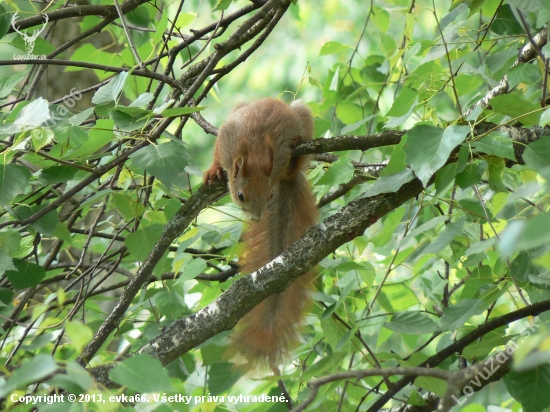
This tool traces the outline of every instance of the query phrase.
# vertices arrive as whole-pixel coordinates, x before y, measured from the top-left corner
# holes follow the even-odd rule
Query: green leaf
[[[128,71],[121,72],[108,83],[102,86],[97,90],[92,98],[92,103],[97,104],[106,103],[112,101],[117,101],[126,83],[129,73]]]
[[[445,223],[449,221],[449,216],[438,216],[431,219],[411,231],[402,239],[401,243],[404,245],[408,242],[413,238],[415,238],[420,235],[437,227],[441,226]]]
[[[69,120],[70,124],[74,126],[78,126],[84,121],[93,113],[94,109],[95,108],[91,107],[87,109],[70,117]]]
[[[375,13],[373,13],[373,16],[374,22],[377,27],[381,32],[385,33],[388,29],[390,25],[391,18],[389,12],[383,9],[379,8],[377,8]]]
[[[138,151],[130,156],[133,164],[148,172],[157,178],[170,190],[173,181],[177,175],[183,172],[189,161],[187,151],[183,145],[175,142],[168,142],[156,145],[150,145]]]
[[[88,326],[80,322],[76,321],[68,321],[64,323],[65,328],[65,332],[73,344],[75,348],[77,353],[80,353],[85,346],[91,341],[94,335],[92,329]]]
[[[304,371],[303,375],[303,379],[308,380],[313,378],[317,376],[323,376],[324,372],[328,370],[332,370],[337,365],[346,357],[347,353],[343,351],[341,352],[333,352],[323,357],[308,369]]]
[[[204,366],[209,366],[215,363],[223,362],[224,354],[225,347],[217,345],[212,339],[203,345],[200,346],[200,350],[202,358],[202,362]]]
[[[506,386],[509,392],[522,406],[525,412],[540,412],[550,406],[550,365],[543,365],[532,370],[520,373],[512,371],[505,375],[503,379]]]
[[[352,124],[350,124],[342,128],[341,133],[343,135],[347,135],[356,130],[361,126],[369,121],[378,115],[371,115]]]
[[[439,26],[439,30],[444,30],[449,24],[453,23],[458,24],[466,18],[466,14],[469,10],[467,4],[462,3],[457,6],[451,9],[448,14],[441,18]],[[461,13],[465,13],[460,20],[458,18]]]
[[[495,112],[504,114],[518,120],[520,122],[525,125],[535,125],[539,123],[541,115],[540,107],[536,104],[530,102],[524,99],[523,94],[515,92],[498,96],[497,96],[489,101]]]
[[[394,101],[391,107],[386,116],[393,117],[400,117],[408,113],[418,100],[419,96],[419,92],[416,90],[410,88],[404,87],[400,92]]]
[[[539,124],[542,127],[544,127],[550,123],[550,108],[547,108],[542,114],[540,119]]]
[[[504,345],[510,340],[510,336],[497,336],[488,338],[485,335],[484,338],[481,342],[476,341],[475,343],[469,345],[463,349],[462,354],[466,359],[471,359],[475,357],[479,358],[483,358],[490,354],[490,353],[494,348],[499,346]]]
[[[332,164],[325,174],[321,177],[317,183],[319,185],[327,185],[332,186],[343,183],[347,182],[353,178],[354,174],[354,167],[349,158],[342,156],[336,161]]]
[[[443,232],[439,235],[437,239],[430,244],[427,248],[423,250],[423,254],[435,254],[441,251],[453,241],[457,234],[461,231],[466,219],[463,217],[452,223],[447,224]]]
[[[145,207],[140,203],[127,194],[119,193],[113,193],[113,202],[116,208],[121,215],[128,221],[134,218],[141,216],[145,211]]]
[[[32,130],[31,135],[31,140],[33,147],[35,151],[39,151],[41,149],[45,146],[51,143],[54,139],[54,134],[52,130],[40,127],[41,128],[36,128]]]
[[[339,351],[346,347],[346,345],[357,332],[358,328],[357,326],[347,331],[337,344],[335,347],[335,351]]]
[[[81,388],[86,391],[86,390],[90,389],[93,383],[93,379],[88,371],[74,361],[70,361],[66,363],[66,371],[70,379],[75,383]]]
[[[56,210],[52,210],[31,224],[29,228],[47,236],[52,236],[54,231],[56,228],[59,221]],[[30,207],[26,205],[22,205],[13,209],[14,213],[18,218],[23,219],[29,218],[29,217],[43,209],[48,204],[42,204],[42,205]]]
[[[100,119],[96,121],[95,126],[89,131],[88,138],[84,143],[77,148],[69,151],[67,153],[63,158],[65,160],[81,159],[82,158],[95,153],[114,139],[114,135],[113,131],[114,123],[112,119]]]
[[[453,182],[455,177],[458,173],[462,172],[467,165],[469,154],[468,145],[462,145],[459,152],[457,162],[451,163],[446,165],[437,172],[435,180],[436,194],[440,194],[447,186]]]
[[[435,43],[430,49],[423,59],[421,60],[420,65],[427,63],[439,58],[456,49],[460,46],[459,42],[459,38],[456,33],[452,33],[451,36],[446,38],[447,43],[446,45],[439,42]]]
[[[550,213],[541,213],[530,219],[519,219],[510,221],[501,236],[499,244],[499,248],[503,255],[508,256],[519,250],[530,249],[543,245],[547,245],[550,241],[550,232],[548,229],[550,226]]]
[[[464,253],[465,256],[484,252],[488,249],[495,245],[497,239],[494,237],[489,239],[474,243],[470,245],[470,246]]]
[[[404,208],[400,207],[391,212],[384,217],[383,222],[383,227],[381,231],[369,240],[377,247],[381,247],[388,243],[391,239],[398,226],[401,222],[401,220],[405,212]]]
[[[147,124],[152,115],[152,111],[135,107],[127,107],[117,106],[117,107],[109,111],[109,116],[114,122],[114,123],[120,130],[128,132],[141,129]]]
[[[533,275],[537,276],[540,274],[540,270],[533,262],[533,258],[530,253],[525,251],[521,251],[514,259],[511,264],[510,273],[512,277],[522,282],[527,282],[529,279],[529,275]]]
[[[486,309],[486,305],[483,301],[476,299],[463,299],[455,305],[447,307],[443,309],[443,315],[440,321],[440,331],[452,331],[463,327],[468,319],[473,316],[481,314]]]
[[[0,39],[6,35],[10,29],[11,23],[10,15],[6,12],[5,8],[0,4]]]
[[[169,108],[162,111],[161,114],[164,117],[169,117],[186,115],[191,113],[198,112],[203,110],[207,107],[205,106],[199,106],[195,107],[179,107]]]
[[[410,288],[395,284],[396,285],[386,285],[380,295],[377,301],[384,310],[389,311],[400,311],[405,310],[418,303],[418,297]],[[400,265],[402,261],[410,255],[410,250],[406,251],[403,251],[400,255],[399,252],[395,261],[396,265]]]
[[[28,104],[19,112],[14,122],[10,124],[10,123],[0,126],[0,134],[10,134],[37,127],[51,118],[49,111],[49,103],[41,97],[39,97]]]
[[[332,41],[329,41],[324,44],[321,48],[319,55],[320,56],[335,54],[336,54],[349,51],[353,47],[347,45]]]
[[[477,160],[472,163],[468,164],[464,170],[460,173],[456,175],[455,181],[458,186],[463,189],[467,188],[480,182],[483,174],[488,166],[487,162],[484,160]]]
[[[145,260],[162,234],[163,229],[162,225],[156,224],[129,234],[125,239],[125,243],[132,255],[136,257],[137,260],[141,261]]]
[[[151,44],[155,45],[162,41],[163,36],[167,27],[169,15],[168,7],[162,7],[162,13],[161,17],[155,25],[156,27],[156,31],[153,35],[151,39]],[[138,97],[137,101],[145,95],[149,95],[153,97],[152,93],[147,92]],[[175,25],[180,31],[183,28],[178,24]],[[142,104],[134,104],[135,102],[130,105],[138,107]],[[144,105],[148,103],[148,100]]]
[[[4,77],[0,79],[0,99],[6,98],[20,81],[27,76],[30,70],[26,70]],[[0,34],[0,38],[2,37]]]
[[[50,354],[40,354],[29,361],[25,362],[17,369],[13,373],[4,385],[0,385],[0,397],[4,398],[11,392],[15,390],[26,386],[31,383],[40,381],[56,371],[58,367]]]
[[[381,176],[369,188],[364,195],[364,197],[369,197],[377,195],[383,193],[390,193],[395,192],[399,189],[406,183],[410,181],[414,178],[414,173],[408,168],[394,174]]]
[[[41,170],[39,176],[38,174],[38,179],[42,182],[47,185],[51,185],[59,183],[64,183],[70,180],[75,176],[79,169],[69,166],[65,165],[61,165],[59,166],[54,166]]]
[[[148,393],[157,392],[174,391],[169,379],[168,374],[164,369],[160,361],[147,354],[138,354],[121,362],[109,372],[109,376],[114,382],[140,393]]]
[[[189,255],[190,259],[187,260],[183,266],[179,268],[178,272],[181,272],[181,275],[178,279],[179,282],[183,282],[183,281],[192,279],[203,272],[207,268],[206,261],[201,258],[193,258],[192,255]]]
[[[418,103],[419,98],[419,94],[414,90],[410,89],[404,93],[402,98],[400,93],[389,111],[396,113],[403,113],[399,116],[396,116],[389,119],[389,121],[385,123],[384,127],[389,129],[399,127],[408,119],[416,107]],[[414,93],[417,93],[417,96],[411,101],[410,99],[414,97]],[[404,110],[408,107],[408,110]]]
[[[487,156],[486,159],[489,166],[488,171],[489,183],[489,187],[495,192],[500,192],[509,193],[502,179],[502,175],[505,168],[505,164],[504,159],[496,156]]]
[[[468,217],[473,221],[477,221],[479,219],[487,220],[487,214],[489,219],[489,220],[493,221],[493,216],[490,210],[484,209],[478,199],[470,198],[465,198],[458,201],[458,205],[468,213]]]
[[[208,371],[208,388],[211,394],[215,396],[226,391],[233,386],[242,375],[236,367],[235,369],[233,364],[228,362],[221,362],[212,364]]]
[[[455,82],[459,97],[464,95],[468,95],[477,91],[484,83],[482,79],[478,76],[473,75],[461,74],[455,78]]]
[[[0,275],[1,277],[4,273],[4,272],[8,270],[17,271],[17,269],[14,265],[12,260],[8,254],[3,250],[0,250]]]
[[[129,107],[133,107],[145,109],[148,103],[152,101],[154,97],[154,94],[149,92],[144,92],[146,93],[143,93],[139,96],[131,103],[130,103]],[[162,19],[166,19],[166,8],[163,12],[163,16]],[[161,31],[160,34],[162,38],[163,33]],[[160,25],[163,22],[159,22]]]
[[[180,318],[187,307],[183,298],[182,294],[176,290],[172,289],[166,288],[153,296],[152,300],[164,317],[169,320],[174,320]]]
[[[0,302],[6,306],[8,306],[12,301],[14,295],[14,291],[13,290],[8,288],[0,287]]]
[[[504,4],[499,7],[497,12],[496,19],[490,27],[492,31],[500,35],[506,35],[504,34],[512,35],[523,34],[523,29],[516,19],[513,12],[511,8],[508,4]]]
[[[509,88],[512,89],[516,87],[521,83],[525,83],[529,85],[536,83],[541,76],[541,74],[537,66],[532,64],[522,63],[515,67],[510,70],[507,74],[508,78]]]
[[[362,107],[357,104],[353,103],[349,103],[343,102],[345,103],[339,103],[336,109],[336,114],[341,121],[346,125],[352,125],[364,120],[364,116]]]
[[[21,236],[19,232],[15,231],[10,231],[9,230],[0,232],[0,249],[7,253],[8,255],[13,256],[19,251],[20,247],[21,240]]]
[[[492,154],[504,158],[510,159],[516,161],[515,155],[511,138],[509,137],[508,133],[495,131],[482,138],[479,140],[475,141],[471,144],[473,151],[479,153]]]
[[[219,0],[216,6],[212,11],[217,11],[226,10],[229,6],[234,0]]]
[[[64,124],[54,129],[55,136],[58,142],[58,144],[53,147],[49,155],[56,157],[62,157],[66,155],[68,151],[73,150],[81,146],[89,139],[88,130],[85,131],[83,127],[75,126],[71,124]]]
[[[24,193],[28,189],[28,185],[31,175],[28,169],[24,166],[11,164],[6,164],[4,165],[0,165],[0,206],[3,206],[15,198],[16,195]]]
[[[196,21],[197,21],[197,17],[196,13],[179,13],[176,22],[176,27],[179,27],[181,31],[181,29],[191,24]]]
[[[395,146],[392,153],[388,163],[386,167],[381,170],[380,176],[388,175],[396,173],[406,169],[407,165],[405,153],[403,149],[406,143],[407,137],[408,136],[404,135],[399,144]]]
[[[13,259],[13,263],[16,269],[17,270],[7,270],[6,275],[16,290],[19,290],[38,285],[44,278],[46,273],[45,269],[41,266],[18,259]]]
[[[550,166],[550,136],[544,136],[539,139],[533,142],[526,146],[524,152],[522,156],[527,166],[533,170],[538,170],[541,168]]]
[[[414,380],[414,385],[419,387],[424,388],[442,397],[445,395],[448,385],[448,383],[444,380],[433,377],[425,376],[420,376]]]
[[[452,181],[453,183],[456,173],[456,163],[452,163],[445,166],[437,171],[435,180],[436,194],[441,193]]]
[[[438,330],[438,326],[428,314],[417,311],[410,311],[406,312],[399,312],[393,315],[390,321],[383,324],[385,328],[401,333],[410,334],[421,334],[432,333]]]
[[[407,142],[404,147],[407,160],[415,173],[425,186],[436,171],[443,166],[454,148],[462,142],[470,131],[469,126],[451,126],[444,130],[438,127],[420,125],[413,128],[407,132]]]

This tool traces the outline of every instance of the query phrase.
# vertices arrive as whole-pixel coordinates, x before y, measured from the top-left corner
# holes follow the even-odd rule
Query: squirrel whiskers
[[[318,215],[313,194],[304,173],[307,162],[307,157],[291,158],[291,149],[300,142],[313,139],[313,122],[310,109],[299,101],[295,101],[289,106],[275,99],[263,99],[254,103],[237,106],[220,129],[214,153],[214,161],[204,177],[205,183],[209,183],[225,169],[229,174],[229,185],[232,198],[251,218],[244,236],[244,252],[241,259],[244,273],[252,273],[285,251],[315,223]],[[311,299],[309,292],[312,287],[314,272],[310,271],[293,282],[285,291],[268,297],[239,321],[228,352],[230,356],[242,362],[242,370],[255,371],[269,368],[277,373],[279,364],[284,361],[285,357],[299,342],[299,329]]]

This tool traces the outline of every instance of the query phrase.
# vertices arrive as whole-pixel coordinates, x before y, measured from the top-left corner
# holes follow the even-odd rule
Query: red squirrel
[[[251,219],[243,235],[244,251],[241,264],[243,273],[251,273],[260,268],[285,251],[316,222],[318,214],[313,194],[304,173],[308,158],[304,156],[291,158],[292,148],[300,142],[313,139],[313,121],[310,109],[298,100],[289,105],[275,99],[266,98],[255,102],[238,105],[230,114],[219,130],[214,152],[213,163],[204,175],[204,183],[212,183],[216,177],[221,177],[222,168],[228,172],[231,197]],[[312,287],[314,272],[310,271],[296,280],[283,292],[268,297],[240,320],[232,337],[228,354],[242,363],[241,367],[245,372],[262,370],[268,367],[278,374],[278,365],[283,362],[285,357],[299,342],[299,328],[310,300],[309,291]]]

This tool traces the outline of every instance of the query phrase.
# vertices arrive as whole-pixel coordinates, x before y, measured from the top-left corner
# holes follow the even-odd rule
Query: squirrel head
[[[272,185],[271,176],[273,168],[273,151],[269,147],[265,153],[258,156],[250,156],[247,143],[244,139],[239,146],[238,155],[234,158],[229,179],[229,184],[231,196],[234,202],[249,216],[252,221],[260,221],[272,197]]]

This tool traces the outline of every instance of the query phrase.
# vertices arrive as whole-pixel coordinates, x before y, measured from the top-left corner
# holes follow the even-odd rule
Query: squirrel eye
[[[274,194],[272,193],[271,192],[270,200],[273,198]]]
[[[244,202],[245,199],[243,193],[239,191],[237,194],[237,196],[239,200],[239,201]]]

